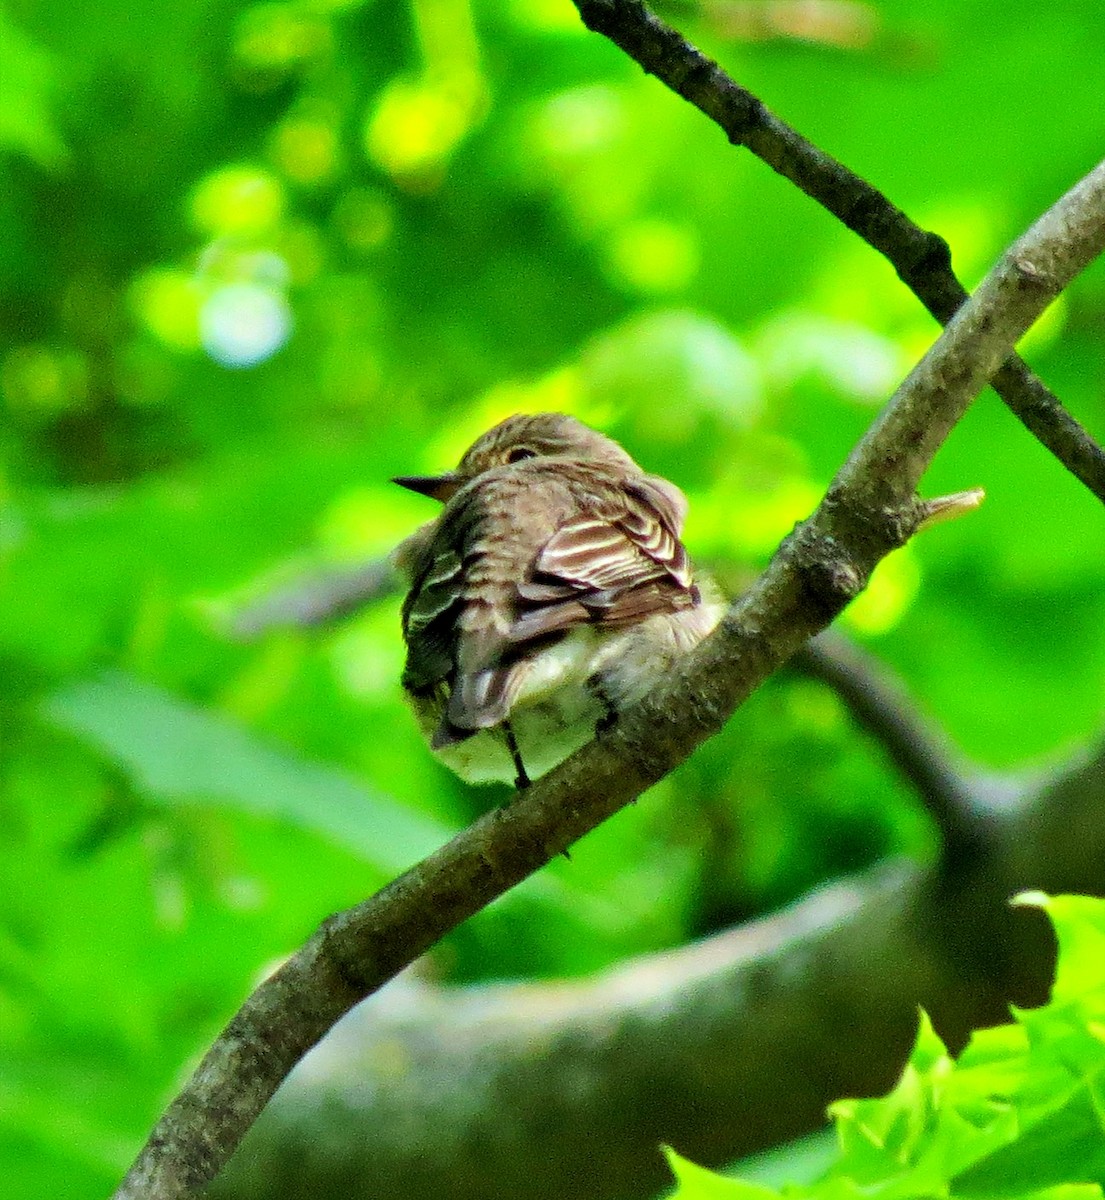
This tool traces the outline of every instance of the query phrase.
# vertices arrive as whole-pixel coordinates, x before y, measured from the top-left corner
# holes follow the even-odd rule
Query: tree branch
[[[799,134],[638,0],[574,0],[586,27],[609,38],[642,67],[716,123],[734,145],[742,145],[834,215],[882,255],[940,324],[946,324],[968,296],[952,270],[949,247],[942,238],[917,226],[882,193]],[[1018,356],[1013,356],[996,368],[989,382],[1025,427],[1099,499],[1105,502],[1105,452]]]
[[[399,585],[397,573],[386,558],[377,558],[343,567],[333,566],[301,571],[297,577],[268,588],[237,606],[219,623],[227,635],[236,640],[251,641],[276,629],[289,628],[310,629],[341,618],[396,591]]]
[[[455,839],[370,899],[327,920],[313,938],[250,996],[165,1113],[115,1196],[159,1200],[195,1195],[220,1169],[295,1062],[356,1002],[380,987],[451,929],[557,855],[674,768],[705,738],[717,732],[740,703],[811,636],[823,629],[860,590],[881,557],[907,540],[927,510],[914,496],[919,479],[947,434],[1019,338],[1070,279],[1105,247],[1105,164],[1101,164],[1054,206],[1006,253],[901,387],[844,464],[818,509],[782,545],[766,571],[728,612],[717,630],[642,702],[625,711],[613,728],[583,748],[507,807],[487,813]]]
[[[1007,1004],[1034,1005],[1045,997],[1053,969],[1045,922],[1006,903],[1020,889],[1105,891],[1105,748],[1104,744],[1091,755],[1080,754],[1029,788],[1006,778],[974,793],[974,803],[987,813],[987,852],[960,871],[894,861],[822,889],[785,910],[692,945],[626,962],[585,980],[443,989],[406,976],[351,1013],[299,1067],[245,1143],[214,1194],[224,1200],[285,1200],[306,1195],[340,1195],[350,1200],[404,1200],[411,1196],[447,1196],[452,1200],[612,1200],[653,1194],[664,1180],[657,1145],[666,1142],[708,1164],[731,1161],[818,1126],[826,1104],[842,1095],[879,1095],[895,1079],[916,1025],[916,1006],[923,1003],[943,1037],[958,1047],[972,1028],[1008,1018]]]
[[[921,718],[914,702],[907,696],[898,681],[868,655],[841,636],[828,631],[809,642],[792,658],[790,667],[829,686],[849,710],[856,722],[881,746],[905,780],[912,784],[940,831],[942,857],[951,862],[977,853],[978,807],[967,778],[966,765],[956,761],[945,738]]]
[[[732,1146],[769,1145],[819,1123],[833,1083],[868,1081],[888,1086],[908,1044],[929,960],[919,953],[896,958],[920,873],[901,861],[821,890],[787,910],[696,944],[621,964],[590,980],[446,990],[403,978],[348,1016],[305,1060],[243,1145],[214,1195],[229,1200],[278,1200],[327,1194],[376,1200],[447,1196],[452,1200],[605,1200],[653,1194],[663,1183],[662,1141],[705,1161],[719,1162]],[[871,1050],[851,1076],[840,1071],[841,1048],[824,1034],[860,1026]],[[869,1071],[877,1045],[878,1070]]]

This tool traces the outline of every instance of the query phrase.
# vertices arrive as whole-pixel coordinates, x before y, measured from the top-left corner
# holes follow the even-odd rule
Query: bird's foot
[[[507,747],[510,753],[516,773],[515,784],[516,789],[521,790],[528,788],[532,782],[526,771],[514,733],[509,721],[502,722],[502,728]]]

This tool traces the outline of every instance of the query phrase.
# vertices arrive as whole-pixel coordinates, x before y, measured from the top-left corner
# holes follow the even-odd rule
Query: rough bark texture
[[[667,1177],[656,1146],[668,1142],[699,1161],[718,1165],[818,1126],[827,1103],[843,1094],[876,1095],[892,1083],[915,1031],[918,1003],[932,1014],[938,1031],[957,1047],[970,1028],[1004,1019],[1009,1001],[1030,1006],[1044,999],[1052,965],[1049,931],[1037,912],[1009,907],[1008,897],[1028,887],[1089,891],[1105,889],[1105,857],[1078,854],[1073,870],[1066,861],[1091,822],[1095,848],[1105,839],[1105,770],[1100,759],[1002,805],[974,796],[988,831],[973,859],[950,871],[894,862],[822,890],[782,913],[683,949],[631,962],[588,981],[547,986],[500,986],[450,992],[404,978],[350,1015],[293,1075],[214,1192],[226,1200],[275,1200],[304,1195],[393,1200],[415,1195],[467,1200],[626,1200],[651,1194]]]
[[[954,1049],[972,1028],[1006,1018],[1008,1002],[1030,1007],[1044,999],[1053,964],[1051,931],[1037,910],[1011,908],[1007,899],[1022,890],[1105,892],[1105,743],[1031,783],[955,772],[955,790],[972,815],[973,850],[925,868],[893,862],[821,890],[781,913],[679,950],[640,958],[582,982],[443,990],[406,975],[350,1015],[297,1069],[213,1192],[222,1200],[275,1200],[304,1195],[394,1200],[411,1195],[448,1196],[453,1200],[621,1200],[653,1194],[667,1176],[655,1147],[667,1141],[703,1163],[720,1164],[815,1127],[832,1098],[881,1093],[899,1071],[922,1004]],[[902,706],[881,681],[848,660],[815,666],[820,678],[846,677],[843,696],[867,693],[852,709],[880,742],[896,743]],[[912,730],[910,755],[916,759],[936,755],[941,781],[950,770],[944,748]]]

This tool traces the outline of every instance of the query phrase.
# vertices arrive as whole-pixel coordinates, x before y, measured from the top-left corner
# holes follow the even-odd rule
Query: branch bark
[[[583,981],[443,989],[406,975],[350,1014],[297,1069],[212,1192],[218,1200],[281,1200],[310,1194],[381,1200],[446,1195],[453,1200],[622,1200],[655,1193],[665,1173],[655,1147],[670,1142],[699,1161],[719,1165],[820,1125],[825,1104],[841,1095],[878,1095],[893,1081],[914,1031],[917,1004],[923,1005],[954,1050],[972,1029],[1006,1018],[1008,1002],[1030,1007],[1043,1000],[1052,974],[1051,931],[1036,913],[1010,908],[1008,898],[1022,889],[1105,893],[1105,744],[1104,740],[1030,782],[1011,777],[956,779],[983,833],[973,858],[932,864],[889,863],[823,889],[778,914],[677,950],[642,957]],[[891,719],[910,707],[892,688]],[[864,663],[853,682],[865,691],[872,676]],[[928,750],[928,734],[911,755]]]
[[[386,559],[376,558],[342,567],[334,566],[303,570],[297,577],[265,590],[234,609],[219,623],[230,638],[241,641],[254,640],[274,630],[287,628],[308,629],[339,619],[397,591],[400,585],[399,575]]]
[[[861,590],[878,560],[910,537],[926,510],[914,495],[919,479],[956,421],[1019,338],[1071,278],[1105,248],[1105,164],[1101,164],[1058,202],[1006,253],[901,387],[845,463],[816,512],[790,535],[759,580],[729,611],[717,630],[653,694],[626,712],[612,729],[574,755],[507,807],[487,814],[447,845],[367,901],[327,920],[312,939],[254,992],[208,1052],[188,1084],[168,1108],[115,1195],[119,1198],[157,1200],[193,1196],[215,1176],[294,1064],[355,1003],[381,986],[452,928],[555,856],[662,777],[721,726],[742,701]]]
[[[716,123],[734,145],[742,145],[816,201],[885,257],[938,323],[946,325],[968,296],[952,270],[949,246],[941,237],[916,225],[882,193],[798,133],[638,0],[574,0],[586,27],[609,38],[642,67]],[[1105,503],[1105,452],[1018,356],[996,366],[990,383],[1014,415],[1090,490]]]
[[[306,1195],[401,1200],[413,1195],[466,1200],[621,1200],[655,1193],[665,1174],[656,1146],[666,1141],[703,1163],[720,1164],[817,1127],[828,1102],[842,1095],[877,1095],[893,1082],[915,1030],[918,1003],[929,1011],[940,1034],[957,1048],[972,1028],[1008,1018],[1008,1002],[1031,1006],[1045,997],[1053,965],[1047,923],[1006,903],[1020,889],[1105,891],[1105,749],[1104,745],[1027,788],[1008,779],[974,788],[971,800],[984,815],[987,851],[959,869],[893,862],[823,889],[780,913],[678,950],[622,964],[587,981],[445,990],[405,977],[354,1012],[305,1060],[250,1136],[214,1194],[222,1200],[279,1200]]]

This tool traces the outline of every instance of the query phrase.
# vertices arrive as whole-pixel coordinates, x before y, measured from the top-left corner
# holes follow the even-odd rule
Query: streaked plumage
[[[716,623],[722,608],[711,599],[704,601],[680,539],[686,504],[681,491],[666,480],[645,474],[617,444],[562,413],[512,417],[482,436],[463,457],[456,471],[430,478],[407,477],[396,481],[445,502],[444,512],[401,545],[394,558],[411,583],[401,616],[409,654],[402,681],[433,750],[460,775],[473,781],[540,775],[594,735],[596,725],[642,694],[674,658],[698,642]],[[508,740],[512,734],[525,770],[520,772]]]

